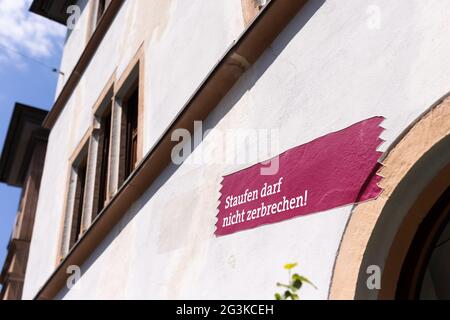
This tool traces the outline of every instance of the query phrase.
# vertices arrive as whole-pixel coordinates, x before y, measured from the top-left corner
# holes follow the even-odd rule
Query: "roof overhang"
[[[20,187],[22,186],[31,157],[34,146],[37,141],[46,141],[48,137],[48,130],[42,128],[42,123],[48,113],[47,111],[17,103],[12,116],[4,145],[0,160],[0,182],[6,183],[11,186]]]
[[[72,5],[76,4],[77,0],[33,0],[32,4],[29,10],[34,13],[64,25],[66,26],[69,15],[67,12],[67,8]]]

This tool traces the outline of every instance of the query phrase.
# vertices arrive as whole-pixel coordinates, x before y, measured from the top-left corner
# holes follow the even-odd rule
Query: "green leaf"
[[[284,265],[284,269],[289,271],[290,278],[288,284],[278,283],[276,285],[285,289],[283,294],[277,293],[275,295],[275,299],[280,300],[299,300],[299,294],[298,294],[300,290],[304,285],[306,283],[312,286],[316,289],[318,288],[307,278],[296,273],[291,276],[291,270],[297,267],[299,263],[291,263]]]
[[[301,288],[303,284],[303,282],[301,280],[297,279],[295,280],[294,280],[292,285],[294,289],[295,288],[297,290],[301,289]]]
[[[289,263],[291,264],[286,264],[284,267],[284,269],[288,270],[292,270],[294,268],[298,266],[298,263]]]
[[[289,291],[285,291],[284,295],[284,299],[286,299],[286,300],[292,296],[291,292]]]
[[[296,274],[295,276],[294,274],[293,279],[296,275],[296,280],[298,280],[302,282],[303,283],[307,283],[314,287],[316,289],[318,288],[307,278],[303,276],[300,276]]]

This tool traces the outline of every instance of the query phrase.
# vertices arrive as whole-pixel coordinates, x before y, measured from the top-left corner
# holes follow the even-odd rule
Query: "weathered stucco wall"
[[[213,130],[203,142],[204,146],[217,144],[215,133],[230,129],[279,129],[280,147],[273,155],[372,116],[386,116],[383,150],[418,116],[449,89],[450,63],[446,63],[450,50],[445,31],[450,25],[446,12],[450,11],[450,2],[442,0],[424,1],[417,0],[373,1],[371,5],[355,0],[345,2],[316,0],[309,2],[257,63],[249,70],[206,121],[204,128]],[[242,167],[238,165],[197,165],[185,163],[179,167],[169,166],[83,266],[83,277],[70,292],[61,292],[59,298],[221,298],[271,298],[276,290],[275,283],[286,278],[282,264],[298,260],[301,271],[318,286],[318,291],[305,286],[302,298],[327,299],[337,249],[351,210],[349,206],[221,238],[213,236],[220,177]],[[146,34],[145,150],[149,150],[167,125],[220,56],[244,28],[239,0],[211,4],[207,1],[175,1],[158,12],[140,6],[141,1],[129,1],[122,9],[95,58],[51,133],[25,287],[25,298],[31,298],[51,273],[55,263],[68,165],[67,160],[89,126],[90,108],[118,64],[118,77],[141,43],[142,33],[129,30],[145,30],[148,23],[152,26]]]
[[[55,98],[58,96],[69,77],[83,51],[85,43],[87,43],[90,32],[90,19],[93,13],[93,2],[88,0],[78,0],[76,5],[82,10],[81,15],[78,20],[75,28],[68,28],[67,31],[63,54],[61,60],[60,71],[65,75],[59,75]],[[76,21],[72,19],[71,21]]]
[[[128,0],[123,6],[93,59],[54,127],[49,138],[49,147],[43,177],[42,199],[38,205],[36,223],[33,239],[24,298],[32,298],[55,269],[58,249],[69,166],[69,159],[92,123],[92,108],[113,73],[118,80],[143,42],[146,50],[146,96],[144,118],[160,132],[152,132],[152,139],[146,128],[145,147],[146,151],[182,106],[190,93],[196,88],[232,42],[244,29],[240,0],[226,1],[214,4],[210,1],[190,1],[188,6],[186,1],[174,1],[162,0],[154,1]],[[80,48],[84,46],[88,27],[89,4],[83,12],[76,30],[69,36],[61,68],[68,75],[81,53]],[[150,75],[153,69],[162,72],[160,76]],[[203,53],[200,60],[198,53],[194,48],[200,48]],[[64,79],[59,80],[58,93],[64,83]],[[151,93],[162,92],[157,98]],[[193,50],[179,49],[187,46]],[[154,115],[159,109],[158,118]],[[165,53],[157,52],[165,49]],[[174,91],[181,93],[174,95]]]

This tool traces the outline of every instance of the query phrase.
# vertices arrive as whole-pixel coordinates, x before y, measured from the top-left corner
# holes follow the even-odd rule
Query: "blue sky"
[[[27,11],[32,0],[0,0],[0,149],[3,150],[4,141],[15,102],[20,102],[47,110],[51,108],[54,98],[57,75],[41,64],[55,67],[59,67],[65,31],[62,26],[30,13]],[[0,265],[2,267],[17,210],[20,193],[20,189],[9,187],[0,183]]]

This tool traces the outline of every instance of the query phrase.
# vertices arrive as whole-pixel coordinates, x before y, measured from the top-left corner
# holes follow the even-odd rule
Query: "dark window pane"
[[[87,158],[82,161],[82,162],[77,169],[77,174],[76,191],[74,208],[72,220],[72,224],[70,242],[70,249],[74,246],[79,239],[81,234],[82,218],[83,213],[84,197],[85,184],[86,180]]]
[[[98,0],[98,4],[97,19],[96,23],[98,24],[100,21],[106,9],[106,0]]]
[[[107,199],[108,189],[107,191],[108,171],[110,152],[111,130],[111,113],[110,108],[102,119],[101,127],[102,131],[101,151],[100,156],[101,157],[100,164],[100,176],[99,187],[98,208],[93,218],[95,218],[103,209],[105,205]]]
[[[138,104],[139,92],[137,87],[126,102],[126,147],[125,180],[126,180],[135,168],[137,160],[137,153],[138,131]]]

